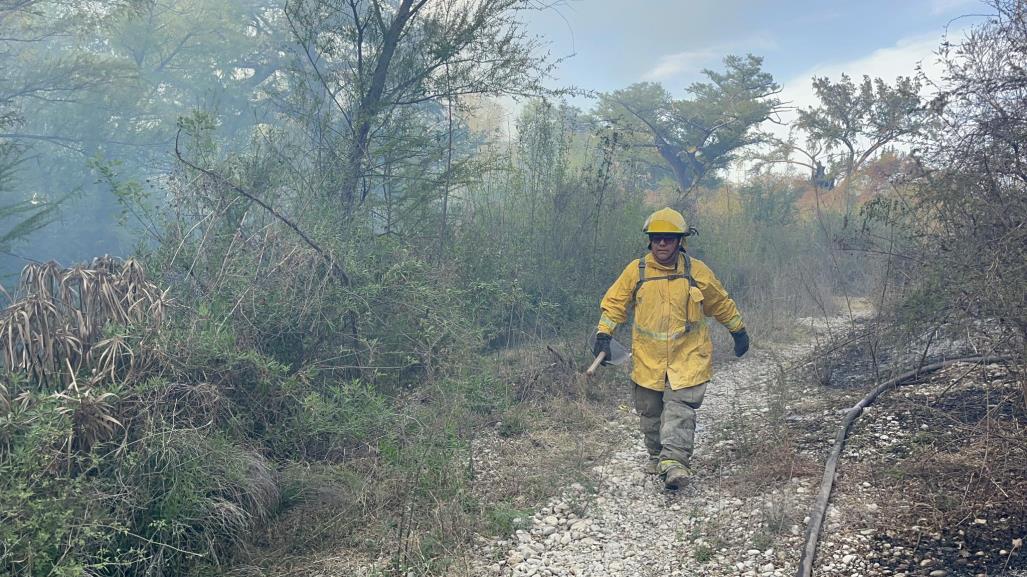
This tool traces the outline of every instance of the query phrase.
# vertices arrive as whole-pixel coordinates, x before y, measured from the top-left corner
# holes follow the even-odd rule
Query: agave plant
[[[135,260],[122,261],[106,256],[94,260],[90,265],[64,269],[53,262],[29,265],[22,272],[18,298],[0,314],[0,357],[7,372],[25,374],[40,386],[60,390],[71,384],[76,374],[86,372],[92,375],[91,382],[124,380],[132,378],[151,363],[148,343],[165,319],[167,293],[146,279],[142,266]],[[126,332],[108,335],[115,327],[131,328]],[[128,339],[127,332],[139,338]]]
[[[54,395],[63,403],[56,411],[69,417],[72,423],[72,432],[68,441],[69,449],[87,453],[98,443],[110,439],[117,429],[122,427],[121,422],[113,416],[116,410],[116,397],[112,392],[97,393],[93,387],[79,388],[77,381],[73,380],[67,389]]]

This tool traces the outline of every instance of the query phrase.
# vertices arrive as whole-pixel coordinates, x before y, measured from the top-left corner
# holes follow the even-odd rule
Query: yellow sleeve
[[[627,265],[619,277],[606,292],[600,304],[602,313],[596,331],[612,335],[617,326],[626,321],[631,303],[633,291],[638,280],[638,258]]]
[[[740,313],[734,301],[729,296],[727,292],[709,267],[697,259],[692,259],[693,267],[693,277],[703,294],[703,311],[706,316],[711,316],[733,333],[738,332],[745,329]]]

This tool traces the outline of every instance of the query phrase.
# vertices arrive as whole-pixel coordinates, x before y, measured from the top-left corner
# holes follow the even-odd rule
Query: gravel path
[[[500,540],[485,546],[482,557],[488,559],[476,574],[520,577],[547,576],[593,576],[597,577],[700,575],[784,576],[795,572],[804,512],[816,479],[788,479],[751,494],[737,494],[738,487],[726,480],[734,468],[745,466],[745,462],[725,465],[720,456],[733,453],[735,441],[723,431],[758,423],[768,411],[774,381],[782,362],[797,357],[804,350],[796,347],[774,354],[756,349],[742,359],[717,362],[715,376],[699,414],[696,455],[693,464],[698,472],[691,486],[677,492],[665,492],[659,478],[642,473],[645,452],[635,413],[626,410],[608,426],[620,432],[620,442],[607,461],[591,469],[595,486],[591,491],[578,483],[567,488],[562,495],[525,522],[511,540]],[[715,474],[705,467],[720,462]]]

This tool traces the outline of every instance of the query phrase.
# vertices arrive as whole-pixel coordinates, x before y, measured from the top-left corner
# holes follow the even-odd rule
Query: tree
[[[761,140],[757,127],[773,115],[780,102],[775,96],[780,90],[770,74],[762,70],[762,59],[748,54],[745,58],[730,55],[724,59],[725,72],[703,70],[708,81],[693,83],[688,90],[690,98],[675,100],[661,85],[654,83],[639,83],[609,94],[601,95],[597,115],[613,129],[625,133],[627,147],[654,150],[670,170],[683,196],[686,210],[694,215],[695,200],[690,193],[702,180],[728,165],[739,150]]]
[[[858,86],[844,73],[838,83],[826,78],[813,78],[813,88],[820,102],[817,106],[801,109],[788,139],[770,139],[771,150],[755,155],[756,169],[779,163],[801,166],[809,170],[813,202],[818,223],[825,241],[833,244],[839,241],[834,235],[832,223],[838,214],[825,214],[824,192],[830,190],[838,202],[826,204],[840,207],[843,227],[849,224],[858,195],[853,193],[853,184],[865,166],[886,151],[888,146],[905,138],[910,139],[924,127],[927,119],[919,94],[920,83],[907,77],[899,77],[893,87],[882,80],[865,76]],[[836,281],[841,281],[840,289],[846,285],[859,286],[846,273],[854,268],[840,264],[832,246],[830,253]],[[805,145],[796,144],[800,137],[805,140]]]
[[[803,192],[802,187],[791,178],[772,174],[763,174],[747,180],[739,189],[741,199],[745,214],[749,215],[753,221],[771,227],[783,227],[793,224],[797,218],[798,212],[797,203]]]
[[[920,274],[916,276],[918,293],[965,318],[997,320],[1017,328],[1022,342],[1027,338],[1027,219],[1027,83],[1027,17],[1022,2],[1015,0],[992,0],[996,15],[970,31],[960,44],[944,44],[940,54],[947,70],[940,92],[931,105],[940,129],[924,136],[918,143],[923,174],[916,182],[915,195],[906,212],[906,224],[918,240],[917,261],[924,263]]]
[[[335,148],[331,160],[342,167],[332,191],[348,215],[356,202],[363,202],[372,187],[368,177],[379,157],[378,142],[387,139],[399,111],[433,103],[449,103],[452,99],[467,95],[536,94],[543,92],[540,82],[548,68],[544,58],[535,55],[539,43],[525,32],[513,14],[532,5],[527,0],[480,0],[433,3],[422,0],[296,0],[286,7],[294,38],[299,42],[315,78],[316,94],[330,106],[316,112],[317,125],[327,130],[327,143]]]
[[[118,199],[97,177],[93,169],[98,164],[117,164],[121,179],[142,183],[169,167],[177,118],[198,108],[214,113],[225,148],[236,148],[249,141],[253,125],[268,112],[267,86],[286,65],[284,23],[277,0],[187,0],[182,2],[129,0],[101,3],[71,3],[55,0],[0,0],[0,58],[0,114],[10,121],[0,129],[0,141],[12,144],[21,154],[5,198],[11,202],[76,195],[68,204],[80,218],[57,234],[45,229],[33,235],[30,256],[42,259],[78,260],[107,252],[124,254],[137,242],[118,225]]]
[[[813,78],[813,88],[820,102],[818,106],[799,110],[795,129],[805,134],[806,146],[802,149],[790,141],[778,143],[785,158],[810,169],[812,182],[820,189],[832,189],[836,180],[842,181],[838,193],[845,201],[846,214],[851,212],[850,187],[854,177],[864,165],[885,147],[905,137],[914,135],[923,127],[926,117],[919,95],[920,83],[908,77],[897,77],[893,87],[882,80],[865,76],[858,86],[845,74],[834,84],[827,77]],[[801,158],[795,159],[792,153],[798,153]]]
[[[0,0],[0,91],[0,224],[0,252],[9,253],[14,243],[24,240],[53,222],[58,216],[58,208],[69,196],[37,193],[26,194],[17,190],[19,167],[26,159],[26,152],[34,143],[48,139],[21,132],[26,120],[25,110],[46,103],[70,98],[78,91],[95,85],[101,80],[84,74],[87,63],[80,60],[56,58],[34,67],[19,67],[19,62],[25,53],[43,45],[72,26],[62,19],[47,21],[38,16],[47,3],[41,0]],[[52,139],[59,145],[67,145],[60,139]],[[14,272],[0,269],[0,274]]]

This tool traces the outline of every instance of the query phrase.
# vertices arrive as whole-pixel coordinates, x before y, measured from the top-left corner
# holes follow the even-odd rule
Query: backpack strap
[[[646,253],[643,253],[638,260],[639,278],[632,292],[631,302],[634,303],[636,299],[638,291],[644,282],[652,279],[646,279],[645,275],[646,267],[645,259]]]
[[[686,278],[690,287],[697,287],[697,283],[691,274],[691,259],[683,247],[680,250],[684,260],[684,273],[678,273],[662,276],[646,278],[645,274],[646,268],[645,257],[647,253],[643,253],[639,260],[639,278],[632,292],[632,304],[636,301],[638,291],[644,283],[649,281],[664,280],[670,281],[682,278]],[[686,325],[685,332],[687,333],[692,330],[692,322],[688,317],[688,313],[690,301],[690,291],[686,291],[685,306]]]
[[[684,257],[685,271],[685,276],[687,277],[690,287],[697,287],[697,284],[694,278],[691,274],[691,259],[689,255],[682,249],[681,251]]]

